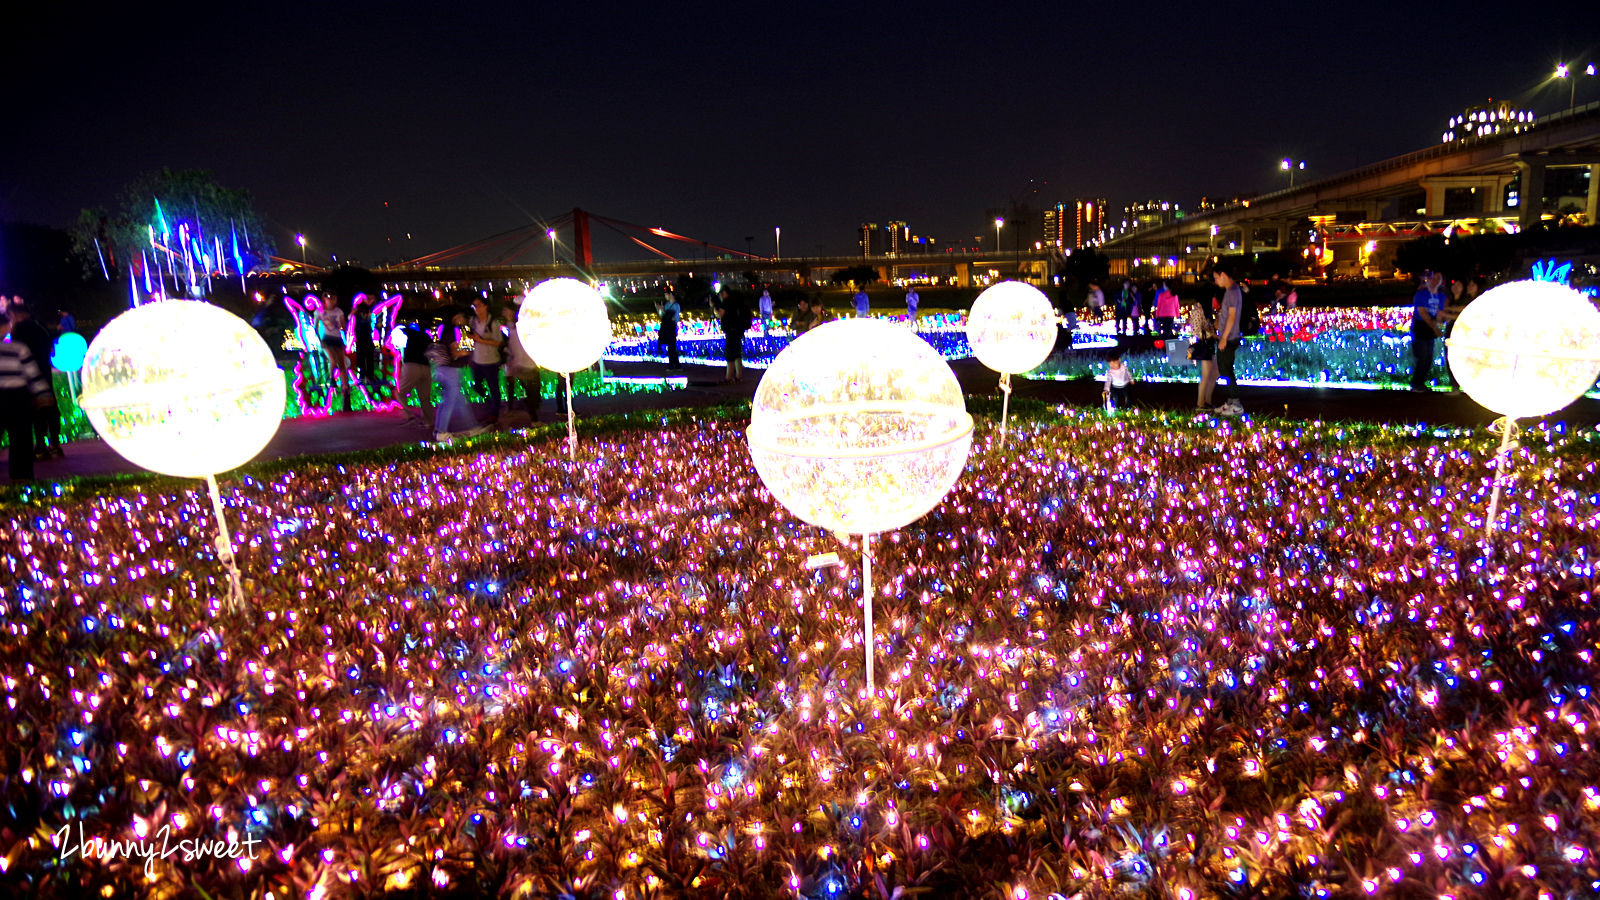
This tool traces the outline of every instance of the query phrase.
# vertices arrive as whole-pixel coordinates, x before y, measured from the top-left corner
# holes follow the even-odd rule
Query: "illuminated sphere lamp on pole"
[[[988,288],[977,297],[968,314],[967,339],[976,357],[988,368],[1001,373],[1000,386],[1003,396],[1001,444],[1005,445],[1012,375],[1031,371],[1043,362],[1054,348],[1058,335],[1056,311],[1048,298],[1034,286],[1018,281],[1005,281]]]
[[[757,473],[778,502],[803,521],[839,534],[862,534],[863,600],[867,693],[873,695],[873,654],[871,548],[872,535],[907,525],[929,512],[952,488],[965,465],[971,446],[972,422],[953,371],[931,346],[911,330],[874,319],[851,319],[831,322],[799,336],[783,350],[764,374],[755,394],[747,437]]]
[[[99,332],[83,359],[80,405],[98,433],[116,452],[140,467],[169,476],[206,479],[219,527],[218,552],[230,572],[232,600],[242,600],[239,578],[215,476],[255,458],[277,431],[285,408],[285,379],[264,339],[242,319],[209,303],[190,300],[164,300],[125,311]]]
[[[603,297],[590,285],[572,278],[558,278],[541,282],[526,293],[520,307],[515,327],[523,347],[540,366],[561,373],[566,380],[569,455],[575,455],[576,442],[575,415],[572,403],[571,373],[588,368],[601,358],[612,337],[611,327]]]
[[[1517,417],[1542,416],[1560,409],[1592,388],[1600,371],[1600,313],[1586,296],[1560,283],[1547,281],[1517,281],[1491,289],[1470,303],[1456,320],[1447,343],[1447,364],[1460,387],[1483,407],[1500,414],[1501,441],[1486,527],[1486,536],[1494,530],[1502,481],[1510,462]]]

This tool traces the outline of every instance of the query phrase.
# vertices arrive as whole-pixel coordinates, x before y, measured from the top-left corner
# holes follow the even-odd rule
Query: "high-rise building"
[[[903,221],[892,221],[886,226],[885,237],[885,252],[892,257],[902,255],[908,251],[911,236],[908,225]]]
[[[877,223],[864,223],[859,226],[858,241],[858,246],[862,256],[869,258],[883,253],[884,239],[884,231]]]
[[[1058,203],[1044,211],[1043,216],[1044,229],[1043,234],[1043,239],[1046,245],[1055,247],[1059,249],[1066,248],[1069,235],[1065,221],[1066,204]]]
[[[1073,247],[1091,246],[1102,240],[1107,224],[1107,201],[1101,197],[1094,199],[1076,199],[1075,204],[1075,220],[1073,234]]]

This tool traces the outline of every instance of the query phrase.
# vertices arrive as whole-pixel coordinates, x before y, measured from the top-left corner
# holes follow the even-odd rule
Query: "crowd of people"
[[[314,322],[318,336],[303,352],[316,356],[315,379],[326,386],[331,411],[336,388],[342,384],[346,410],[352,409],[352,388],[398,402],[407,421],[427,427],[439,441],[479,433],[499,425],[502,414],[519,403],[536,422],[543,395],[543,372],[518,341],[515,325],[519,297],[496,298],[476,292],[467,304],[403,323],[393,381],[378,371],[383,338],[374,329],[374,304],[360,294],[347,310],[338,299],[306,300],[302,312]],[[1257,307],[1283,313],[1298,307],[1298,295],[1292,284],[1271,280],[1256,296],[1271,296],[1261,304],[1250,301],[1250,287],[1225,260],[1210,273],[1214,290],[1184,289],[1162,280],[1088,284],[1081,302],[1061,303],[1066,347],[1080,318],[1095,325],[1111,321],[1119,342],[1135,338],[1174,339],[1187,324],[1187,358],[1198,367],[1197,410],[1227,415],[1243,414],[1234,364],[1244,335],[1253,333]],[[6,341],[0,344],[0,420],[9,448],[10,480],[31,480],[35,458],[62,457],[62,415],[51,382],[51,353],[56,337],[76,324],[63,312],[53,332],[38,321],[20,297],[4,303]],[[1409,382],[1413,391],[1430,391],[1438,340],[1448,336],[1450,324],[1481,290],[1478,278],[1446,281],[1438,272],[1425,272],[1414,298],[1410,334],[1413,361]],[[784,318],[767,286],[741,293],[722,286],[705,302],[724,334],[725,384],[744,379],[745,335],[759,322],[764,337]],[[682,371],[679,334],[685,306],[670,285],[657,303],[658,341],[669,371]],[[793,335],[805,334],[833,317],[819,295],[797,297],[786,324]],[[1109,407],[1127,407],[1133,375],[1119,354],[1106,369],[1106,400]],[[871,299],[863,288],[853,294],[850,311],[858,318],[872,315]],[[262,310],[254,324],[268,333],[273,308],[288,316],[288,302]],[[921,298],[912,286],[903,298],[908,319],[916,319]],[[556,416],[566,407],[566,381],[555,377]],[[479,410],[467,401],[465,386],[485,399]]]
[[[1185,304],[1169,282],[1138,283],[1127,279],[1114,287],[1114,302],[1108,305],[1102,285],[1089,283],[1084,302],[1089,322],[1104,322],[1110,317],[1119,340],[1139,336],[1174,338],[1179,320],[1187,322],[1189,341],[1186,357],[1200,369],[1196,410],[1234,416],[1244,413],[1237,390],[1236,357],[1244,336],[1253,332],[1259,321],[1255,305],[1247,300],[1251,287],[1226,261],[1212,268],[1211,279],[1216,289]],[[1431,392],[1438,340],[1448,337],[1451,324],[1482,289],[1478,277],[1446,280],[1441,272],[1424,271],[1413,299],[1410,335],[1412,363],[1408,386],[1414,392]],[[1127,385],[1133,377],[1118,370],[1125,367],[1120,350],[1108,359],[1105,394],[1108,409],[1128,405]],[[1280,314],[1298,308],[1298,293],[1292,284],[1275,280],[1266,287],[1272,296],[1263,308]],[[1069,303],[1064,318],[1076,323],[1078,308]],[[1451,391],[1457,386],[1447,366],[1445,372]]]

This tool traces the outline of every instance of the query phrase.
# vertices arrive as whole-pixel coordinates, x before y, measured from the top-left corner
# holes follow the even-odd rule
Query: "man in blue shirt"
[[[853,299],[854,306],[857,318],[865,318],[869,315],[870,307],[870,300],[864,288],[858,290]]]
[[[1439,273],[1428,271],[1423,274],[1422,286],[1414,297],[1413,314],[1411,326],[1411,345],[1413,364],[1410,386],[1411,391],[1429,392],[1435,351],[1435,341],[1442,331],[1441,315],[1446,305],[1447,298],[1441,287],[1442,278]]]

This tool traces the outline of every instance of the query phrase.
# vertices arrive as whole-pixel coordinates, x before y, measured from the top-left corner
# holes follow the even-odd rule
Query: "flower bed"
[[[920,886],[935,896],[1569,896],[1596,881],[1596,816],[1594,535],[1600,521],[1597,436],[1529,431],[1499,538],[1479,548],[1491,440],[1482,434],[1287,424],[1201,430],[1178,418],[1042,411],[1028,405],[1005,455],[981,439],[957,489],[925,519],[877,542],[880,700],[862,698],[859,585],[852,570],[806,568],[807,555],[845,547],[787,516],[756,481],[736,416],[637,416],[586,433],[581,463],[567,463],[558,443],[502,437],[464,449],[272,466],[223,480],[250,608],[225,612],[205,494],[129,482],[48,505],[13,506],[0,517],[3,800],[0,894],[86,895],[335,896],[399,890],[457,896],[884,896]],[[252,840],[251,859],[59,859],[51,837],[79,824],[87,837]]]

